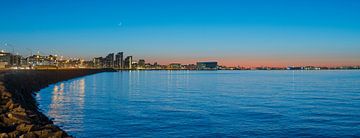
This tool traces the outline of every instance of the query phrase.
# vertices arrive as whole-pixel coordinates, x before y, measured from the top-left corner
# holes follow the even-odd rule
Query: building
[[[14,66],[21,66],[21,62],[22,56],[18,55],[12,55],[11,58],[11,65]]]
[[[83,61],[81,65],[81,67],[86,68],[93,68],[94,66],[94,62],[92,61]]]
[[[304,68],[305,67],[301,67],[291,66],[286,69],[288,70],[303,70]]]
[[[115,55],[115,60],[114,65],[115,63],[114,67],[117,68],[123,69],[124,67],[123,56],[123,52],[120,52]]]
[[[57,57],[52,55],[46,56],[37,55],[33,55],[27,58],[28,62],[31,66],[58,66],[58,64]]]
[[[104,61],[103,57],[98,57],[93,59],[94,67],[97,68],[102,68],[104,66],[104,62],[102,61]]]
[[[108,68],[113,68],[114,66],[114,53],[112,53],[108,54],[105,58],[105,67]]]
[[[141,68],[145,68],[145,60],[144,59],[140,59],[138,62],[138,67]]]
[[[7,63],[5,62],[0,62],[0,69],[2,69],[6,68]]]
[[[197,62],[197,65],[196,66],[197,70],[217,70],[218,68],[218,63],[216,62]]]
[[[9,53],[2,51],[0,51],[0,59],[1,67],[2,65],[4,69],[5,67],[6,66],[12,65],[11,64],[12,55]]]
[[[169,64],[169,67],[167,68],[172,69],[181,69],[181,64],[179,63],[173,63]]]
[[[183,68],[189,70],[196,70],[197,66],[194,64],[189,64],[187,65],[183,65]]]
[[[133,60],[132,62],[132,56],[127,56],[124,61],[124,68],[127,69],[132,69],[132,64]]]

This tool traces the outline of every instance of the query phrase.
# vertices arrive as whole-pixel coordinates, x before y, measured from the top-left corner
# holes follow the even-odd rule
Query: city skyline
[[[221,65],[253,67],[260,66],[302,66],[306,65],[325,66],[359,65],[360,61],[360,39],[360,2],[355,0],[343,1],[338,0],[326,1],[286,1],[282,0],[268,1],[259,0],[255,1],[230,1],[222,2],[214,0],[210,1],[174,1],[170,2],[161,0],[151,1],[133,1],[123,0],[106,2],[96,1],[56,1],[52,2],[44,1],[35,2],[21,1],[5,1],[0,7],[0,48],[11,52],[13,47],[21,55],[29,55],[31,49],[33,53],[40,51],[47,53],[58,53],[67,57],[77,57],[87,59],[102,56],[106,53],[121,50],[132,55],[138,59],[146,59],[147,62],[163,64],[178,62],[184,64],[196,63],[198,61],[218,61]],[[5,43],[13,44],[12,48],[4,45]]]

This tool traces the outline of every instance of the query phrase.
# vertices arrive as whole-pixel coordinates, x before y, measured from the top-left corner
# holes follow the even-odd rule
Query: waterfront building
[[[186,65],[183,65],[183,68],[189,70],[196,70],[196,67],[198,67],[194,64],[190,64]]]
[[[123,58],[123,52],[120,52],[116,54],[115,57],[115,62],[113,63],[115,63],[114,67],[117,68],[123,69],[124,67],[123,63],[124,65]]]
[[[144,68],[145,66],[145,60],[144,59],[140,59],[138,62],[138,68]]]
[[[218,63],[216,62],[197,62],[197,65],[196,66],[197,70],[217,70],[218,68]]]
[[[286,69],[288,70],[303,70],[304,68],[305,67],[301,67],[291,66]]]
[[[28,67],[29,63],[28,64],[27,58],[21,57],[21,61],[20,62],[21,66],[26,67]]]
[[[169,64],[169,67],[167,68],[172,69],[181,69],[181,64],[179,63],[173,63]]]
[[[150,63],[150,68],[153,69],[165,69],[166,67],[167,66],[163,67],[164,66],[160,65],[156,62],[154,62],[152,66]]]
[[[20,66],[21,64],[21,58],[23,58],[19,55],[12,55],[11,58],[11,66]]]
[[[124,67],[127,69],[132,69],[132,64],[133,60],[132,62],[132,56],[127,56],[124,61]]]
[[[105,58],[105,67],[108,68],[113,68],[114,66],[114,53],[112,53],[108,54]]]
[[[37,55],[33,55],[27,58],[28,62],[31,66],[58,66],[58,64],[57,57],[52,55],[47,56]]]
[[[320,68],[319,67],[311,66],[306,66],[302,68],[305,70],[320,70]]]
[[[0,61],[2,67],[3,65],[5,69],[5,66],[11,65],[11,53],[8,53],[4,51],[0,51]]]
[[[0,62],[0,69],[2,69],[6,68],[7,63],[5,62]]]
[[[93,59],[94,67],[97,68],[102,68],[104,65],[103,61],[104,61],[103,57],[98,57]]]
[[[92,61],[83,61],[82,63],[82,67],[87,68],[91,68],[95,67],[94,64],[94,62]]]

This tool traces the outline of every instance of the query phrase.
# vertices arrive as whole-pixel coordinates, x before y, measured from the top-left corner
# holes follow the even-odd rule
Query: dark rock
[[[8,136],[11,138],[19,137],[20,134],[22,134],[18,131],[13,131],[9,133],[8,132]]]
[[[35,138],[38,137],[34,134],[36,133],[31,132],[24,134],[19,137],[20,138]]]
[[[48,129],[43,129],[45,130],[34,131],[34,135],[35,134],[40,137],[43,138],[47,138],[52,136],[51,133],[52,135],[52,131]]]
[[[0,114],[2,114],[6,112],[8,110],[4,109],[6,108],[0,107]]]
[[[29,119],[26,115],[22,114],[9,113],[8,115],[7,115],[10,120],[16,123],[29,123],[27,124],[31,123],[29,120]]]
[[[12,120],[6,117],[3,117],[2,119],[3,123],[5,123],[7,125],[15,125],[16,123]]]
[[[6,103],[5,107],[7,108],[11,108],[9,107],[14,105],[12,105],[13,103],[13,101],[11,100],[10,100]]]
[[[7,133],[15,130],[15,125],[8,125],[4,123],[0,122],[0,133],[2,133],[6,132]]]
[[[29,132],[33,130],[34,126],[35,125],[21,124],[17,126],[16,130],[23,132]]]
[[[13,111],[20,113],[26,113],[24,108],[23,108],[20,106],[17,107],[12,110]]]
[[[1,94],[1,98],[7,99],[8,98],[12,97],[12,94],[8,92],[4,92],[4,87],[0,87],[0,91],[2,91]]]
[[[52,137],[58,138],[65,137],[64,132],[60,131],[58,131],[52,134],[54,135]]]
[[[110,72],[116,70],[108,69],[76,69],[74,70],[12,70],[0,72],[0,126],[0,133],[4,132],[0,137],[48,137],[68,137],[67,133],[63,131],[58,127],[52,124],[52,121],[45,116],[45,115],[38,111],[37,104],[33,93],[53,83],[87,75],[93,74],[101,72]]]
[[[1,133],[0,136],[0,138],[9,138],[8,134],[4,133]]]

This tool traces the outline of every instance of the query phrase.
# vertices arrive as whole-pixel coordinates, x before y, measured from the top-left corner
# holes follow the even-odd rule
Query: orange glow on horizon
[[[279,67],[298,66],[322,66],[326,67],[347,66],[359,66],[360,64],[360,59],[352,59],[354,60],[346,59],[335,59],[337,60],[331,59],[318,58],[310,59],[274,59],[276,58],[270,59],[272,58],[264,59],[232,59],[234,58],[228,59],[227,59],[205,58],[202,58],[198,59],[193,59],[171,60],[165,59],[157,60],[152,60],[146,61],[151,63],[155,62],[166,65],[171,63],[192,64],[196,64],[196,62],[205,61],[217,61],[219,65],[223,66],[234,67],[240,66],[241,67]]]

